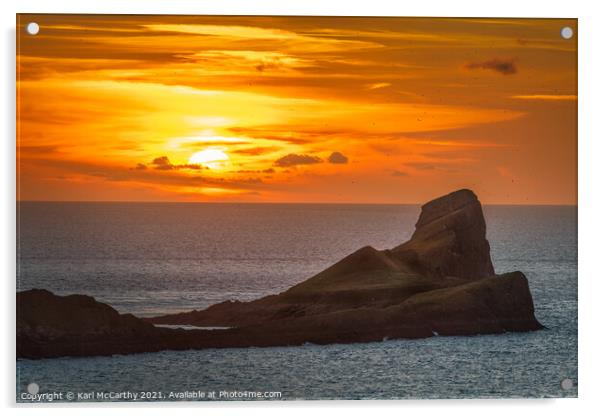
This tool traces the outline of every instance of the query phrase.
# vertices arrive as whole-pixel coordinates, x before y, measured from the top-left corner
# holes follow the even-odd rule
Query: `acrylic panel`
[[[555,19],[18,14],[17,19],[17,278],[16,401],[25,403],[139,401],[299,400],[577,397],[577,19]]]

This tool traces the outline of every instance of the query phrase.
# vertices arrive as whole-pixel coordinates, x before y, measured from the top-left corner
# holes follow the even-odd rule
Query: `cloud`
[[[151,163],[156,170],[173,170],[186,169],[199,170],[203,168],[200,164],[182,164],[176,165],[172,164],[167,156],[162,156],[154,159]],[[146,166],[139,163],[135,169],[146,169]],[[144,168],[139,167],[142,165],[145,166]]]
[[[246,173],[244,174],[253,173],[264,173],[268,174],[275,173],[275,170],[272,168],[266,168],[268,169],[257,170],[253,170],[245,169],[236,171],[236,173]]]
[[[263,72],[267,70],[276,70],[285,68],[285,65],[281,63],[278,59],[273,59],[275,60],[267,61],[269,60],[263,61],[255,66],[255,69],[260,72]]]
[[[370,90],[374,90],[388,87],[392,85],[391,83],[386,82],[382,82],[380,83],[376,83],[368,84],[367,83],[366,88]]]
[[[530,95],[515,95],[510,97],[514,99],[529,100],[534,100],[555,101],[573,101],[577,100],[577,95],[559,95],[537,94]]]
[[[488,61],[478,62],[474,62],[466,64],[465,67],[468,69],[485,69],[492,70],[499,73],[504,75],[508,75],[515,74],[517,70],[514,60],[508,59],[504,59],[494,58]]]
[[[312,141],[313,139],[318,133],[312,134],[312,132],[297,132],[294,137],[291,135],[290,130],[287,126],[277,125],[267,126],[258,128],[240,127],[232,127],[227,130],[234,134],[260,139],[290,143],[299,144],[305,144]],[[320,132],[321,135],[324,132]]]
[[[420,162],[406,162],[405,166],[409,167],[418,171],[429,172],[437,172],[456,173],[463,169],[461,168],[471,162],[473,162],[469,160],[458,163],[458,161],[453,161],[438,160],[429,162],[428,161]]]
[[[497,165],[496,170],[501,177],[513,179],[515,177],[514,176],[509,168],[505,166],[498,166]]]
[[[238,43],[242,41],[251,41],[255,43],[273,43],[285,49],[296,50],[310,50],[320,52],[347,51],[353,49],[382,48],[382,44],[366,40],[343,39],[332,36],[314,36],[280,28],[266,28],[255,26],[247,26],[228,24],[177,24],[162,23],[158,24],[143,24],[142,26],[151,31],[168,34],[201,35],[204,39],[205,43],[218,45],[225,45],[231,42]]]
[[[18,152],[25,154],[36,155],[47,155],[52,153],[56,153],[58,150],[58,146],[40,145],[22,145],[18,147]]]
[[[343,154],[337,151],[335,151],[327,158],[328,162],[332,164],[347,164],[348,162],[348,157],[347,157]]]
[[[201,52],[197,52],[191,55],[186,55],[187,58],[196,62],[202,63],[204,68],[210,67],[215,69],[226,66],[237,73],[244,72],[250,68],[254,68],[257,71],[262,72],[267,70],[290,71],[296,68],[303,68],[313,65],[312,62],[293,55],[275,51],[253,50],[229,50],[209,50]]]
[[[209,187],[229,189],[234,190],[264,188],[266,184],[259,178],[242,178],[238,179],[204,176],[200,174],[193,175],[176,171],[178,165],[172,170],[140,169],[134,169],[121,166],[106,165],[92,162],[50,159],[40,159],[46,166],[58,169],[65,174],[73,173],[79,176],[97,178],[112,182],[126,182],[144,184],[171,189],[176,192],[181,193],[180,187]],[[61,175],[66,177],[70,175]]]
[[[406,165],[419,170],[432,170],[436,169],[436,167],[433,163],[423,162],[405,162]]]
[[[279,167],[290,167],[300,165],[306,165],[320,163],[323,161],[319,157],[315,156],[300,154],[296,154],[292,153],[294,154],[289,154],[280,158],[276,160],[275,165]]]
[[[397,177],[406,177],[410,175],[407,172],[398,170],[394,170],[392,173],[392,176]]]
[[[146,165],[142,163],[138,163],[135,168],[137,170],[143,170],[147,169],[147,166]]]
[[[380,154],[387,156],[396,155],[402,152],[402,147],[396,142],[384,142],[368,141],[368,146],[373,150]]]
[[[278,147],[274,146],[271,146],[267,147],[257,147],[245,148],[234,150],[229,153],[233,153],[238,154],[249,156],[258,156],[264,154],[273,152],[279,149]]]
[[[151,164],[155,166],[155,169],[162,170],[169,170],[173,169],[173,166],[169,160],[170,159],[166,156],[162,156],[154,159],[151,163]]]

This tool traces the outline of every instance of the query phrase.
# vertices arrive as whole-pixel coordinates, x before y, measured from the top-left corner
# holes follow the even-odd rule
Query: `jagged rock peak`
[[[490,255],[490,247],[486,237],[486,225],[481,205],[475,193],[467,189],[462,189],[433,200],[423,205],[415,230],[410,241],[401,245],[394,249],[400,259],[413,263],[420,271],[432,277],[444,277],[449,276],[467,279],[476,279],[490,276],[495,274]]]
[[[477,197],[473,191],[468,189],[461,189],[435,199],[428,202],[422,206],[420,215],[416,225],[416,230],[442,217],[458,210],[472,204],[481,205]]]

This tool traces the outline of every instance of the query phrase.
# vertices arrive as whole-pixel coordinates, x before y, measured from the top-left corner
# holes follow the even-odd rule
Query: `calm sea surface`
[[[421,340],[402,340],[366,344],[165,352],[112,357],[21,360],[17,362],[17,400],[30,382],[40,385],[40,392],[137,391],[175,392],[196,391],[279,391],[284,399],[461,398],[480,397],[573,397],[577,395],[577,215],[576,207],[528,206],[488,206],[484,207],[494,265],[498,273],[521,269],[529,279],[538,318],[548,329],[531,333],[465,337],[437,337]],[[199,309],[227,299],[249,300],[279,292],[307,278],[366,244],[381,249],[394,247],[410,237],[419,213],[419,206],[397,205],[319,205],[120,203],[23,203],[19,204],[17,289],[46,288],[58,294],[89,294],[121,311],[145,316]],[[562,379],[572,379],[573,387],[567,390],[560,388]]]

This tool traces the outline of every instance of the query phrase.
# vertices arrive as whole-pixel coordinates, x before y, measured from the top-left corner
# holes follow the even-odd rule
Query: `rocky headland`
[[[250,302],[226,301],[203,310],[143,319],[127,314],[120,314],[109,306],[84,295],[57,296],[46,290],[35,289],[17,293],[17,356],[27,358],[104,355],[171,350],[212,348],[368,342],[399,338],[419,338],[437,335],[470,335],[530,331],[543,328],[534,315],[534,306],[526,277],[519,271],[496,275],[492,264],[481,203],[472,191],[463,189],[433,200],[423,206],[411,240],[389,250],[377,250],[369,246],[363,247],[318,274],[280,294],[268,296]],[[198,327],[230,327],[216,330],[185,330],[154,326],[161,325],[190,325]]]

